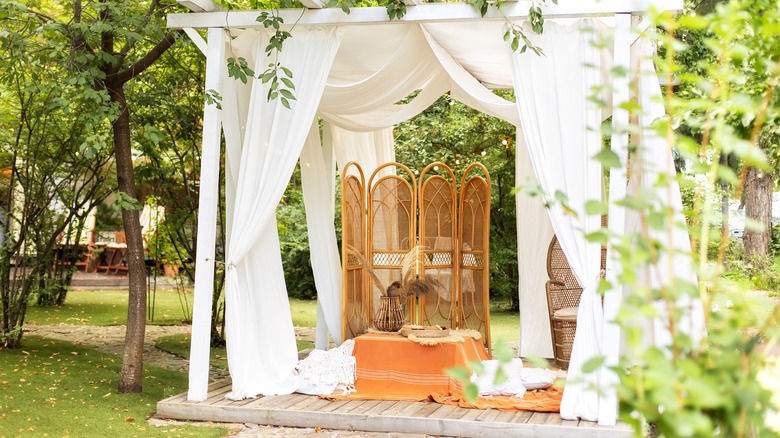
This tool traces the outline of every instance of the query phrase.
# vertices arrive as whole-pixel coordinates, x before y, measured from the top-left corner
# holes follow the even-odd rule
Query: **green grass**
[[[26,323],[41,325],[64,323],[96,326],[121,325],[126,323],[128,292],[124,290],[75,290],[69,292],[65,304],[60,307],[43,307],[32,304],[27,308]],[[166,325],[176,325],[181,324],[185,318],[179,296],[175,290],[157,290],[155,302],[155,312],[153,324]],[[191,307],[193,297],[191,292],[187,292],[186,297]]]
[[[517,311],[498,310],[495,306],[491,309],[490,320],[491,339],[493,346],[497,342],[502,341],[507,343],[519,341],[519,315]]]
[[[289,300],[292,315],[293,325],[299,327],[316,327],[316,300],[303,300],[291,298]]]
[[[159,349],[184,358],[189,358],[190,350],[191,334],[176,334],[161,337],[156,340],[155,346]],[[223,347],[210,348],[210,364],[218,368],[227,369],[227,356],[226,349],[223,345]],[[301,340],[296,341],[298,351],[315,347],[314,343],[309,341]]]
[[[0,351],[0,436],[110,436],[114,437],[147,436],[178,436],[217,437],[225,434],[226,430],[222,428],[183,426],[154,427],[147,424],[146,418],[155,411],[157,401],[184,391],[187,385],[186,374],[151,366],[144,366],[143,394],[117,394],[116,389],[122,358],[104,354],[68,343],[32,336],[25,336],[22,349]]]
[[[128,291],[124,290],[75,290],[69,292],[65,304],[60,307],[43,307],[32,304],[27,308],[26,323],[39,325],[60,324],[58,323],[99,326],[119,325],[126,324]],[[184,323],[185,317],[179,295],[175,290],[158,290],[155,299],[154,325],[179,325]],[[291,310],[294,326],[314,327],[316,322],[316,301],[290,299]],[[193,301],[192,291],[188,290],[185,296],[190,309]]]

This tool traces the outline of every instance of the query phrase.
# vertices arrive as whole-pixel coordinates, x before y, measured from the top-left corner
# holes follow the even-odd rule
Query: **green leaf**
[[[493,352],[493,358],[503,363],[509,362],[515,355],[514,352],[508,344],[504,342],[500,342],[495,345]]]
[[[582,369],[583,373],[591,373],[597,370],[603,366],[605,362],[606,358],[605,356],[597,356],[590,359],[583,364]]]
[[[476,400],[478,398],[479,394],[478,388],[475,384],[469,383],[464,388],[464,396],[467,401],[472,402]]]
[[[470,381],[470,372],[466,368],[462,367],[454,367],[446,370],[446,373],[450,376],[459,381],[465,383]]]
[[[584,207],[586,214],[591,215],[600,215],[607,214],[609,209],[609,205],[601,201],[590,200],[586,202]]]
[[[610,168],[618,168],[622,166],[619,156],[616,153],[609,149],[604,148],[592,158],[601,163],[603,167]]]
[[[279,91],[281,95],[290,100],[296,100],[296,99],[292,93],[289,90],[281,88]]]

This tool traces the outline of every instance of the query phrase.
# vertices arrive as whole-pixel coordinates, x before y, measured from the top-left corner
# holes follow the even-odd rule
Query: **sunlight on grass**
[[[155,346],[159,349],[189,360],[191,336],[190,334],[176,334],[161,337],[156,340]],[[226,347],[214,347],[210,348],[210,365],[224,369],[228,369]],[[314,347],[314,342],[303,340],[296,340],[297,348],[298,352],[305,349],[310,349]]]
[[[40,325],[58,324],[62,323],[67,324],[102,326],[126,324],[128,291],[124,290],[75,290],[68,293],[65,304],[60,307],[42,307],[32,304],[28,307],[26,319],[26,323]],[[181,325],[189,322],[184,321],[185,317],[178,293],[174,290],[158,290],[155,297],[154,320],[151,324],[160,325]],[[294,325],[304,327],[314,327],[316,323],[316,301],[290,299],[291,312]],[[192,290],[187,290],[187,302],[192,305]]]
[[[182,436],[215,437],[223,436],[226,432],[225,428],[211,427],[173,426],[157,428],[148,424],[145,419],[155,411],[157,401],[184,391],[187,386],[187,374],[151,366],[144,366],[143,394],[116,394],[121,358],[104,354],[68,343],[32,336],[25,336],[22,350],[0,350],[0,436]]]

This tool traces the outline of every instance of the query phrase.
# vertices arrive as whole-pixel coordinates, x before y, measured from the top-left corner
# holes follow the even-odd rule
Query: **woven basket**
[[[400,330],[400,334],[407,337],[411,334],[413,334],[419,338],[435,338],[446,337],[450,335],[450,330],[431,326],[405,326]]]
[[[396,332],[400,330],[404,323],[404,315],[399,297],[394,297],[382,296],[380,299],[380,305],[378,310],[373,319],[374,325],[375,328],[380,331],[391,332]]]

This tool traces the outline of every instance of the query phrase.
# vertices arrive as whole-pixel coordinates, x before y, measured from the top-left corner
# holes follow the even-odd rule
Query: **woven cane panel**
[[[356,268],[361,266],[361,264],[359,258],[355,255],[351,253],[348,253],[346,257],[345,267],[348,269]]]
[[[453,187],[448,181],[438,175],[426,180],[421,191],[420,214],[421,227],[420,232],[421,241],[429,248],[436,249],[452,249],[452,239],[455,234],[455,227],[454,208],[456,201],[456,195]]]
[[[463,250],[475,250],[484,251],[488,242],[485,241],[485,229],[489,212],[489,188],[485,180],[479,177],[474,177],[469,180],[461,190],[462,198],[460,215],[462,223],[462,242],[469,247],[463,246]]]
[[[414,244],[416,239],[411,228],[413,224],[413,215],[416,215],[416,208],[413,208],[413,196],[412,189],[408,182],[400,178],[390,177],[379,180],[371,190],[370,197],[371,207],[369,228],[371,235],[373,251],[409,250]]]
[[[372,261],[374,268],[389,267],[400,267],[405,254],[404,252],[397,252],[393,253],[381,252],[374,251]]]
[[[481,253],[474,253],[472,252],[466,253],[465,252],[461,254],[461,266],[471,268],[482,268],[484,265],[484,255]]]
[[[426,251],[426,255],[423,259],[424,265],[426,268],[426,272],[428,271],[428,267],[439,267],[446,266],[448,267],[452,265],[452,252],[442,252],[438,251],[434,252],[433,251],[429,252]]]
[[[577,290],[581,292],[582,288],[578,282],[560,245],[558,239],[554,236],[548,249],[547,269],[549,278],[564,284],[566,289]]]
[[[577,285],[573,286],[565,285],[561,285],[553,283],[548,283],[548,297],[551,308],[551,313],[564,308],[574,307],[578,307],[583,289]]]
[[[347,339],[353,338],[365,332],[369,325],[369,310],[365,301],[363,282],[363,268],[347,272],[344,288],[346,294],[344,306],[345,310],[346,326],[346,333]]]
[[[350,246],[361,252],[364,248],[363,238],[364,232],[364,212],[362,192],[360,181],[355,176],[349,176],[343,181],[342,238],[343,243]]]
[[[461,270],[462,279],[461,300],[462,300],[461,311],[461,328],[466,328],[476,330],[485,335],[487,322],[486,321],[486,304],[488,291],[484,282],[483,272],[480,270]]]
[[[455,189],[454,176],[448,167],[440,165],[439,170],[441,175],[432,175],[422,182],[419,197],[420,243],[425,247],[423,261],[424,275],[435,279],[443,286],[437,288],[435,293],[424,296],[420,301],[420,315],[423,325],[438,325],[446,327],[455,327],[455,320],[457,302],[454,298],[456,281],[452,274],[457,271],[453,269],[454,251],[457,240],[456,216],[457,194]],[[450,179],[440,176],[448,175]]]

